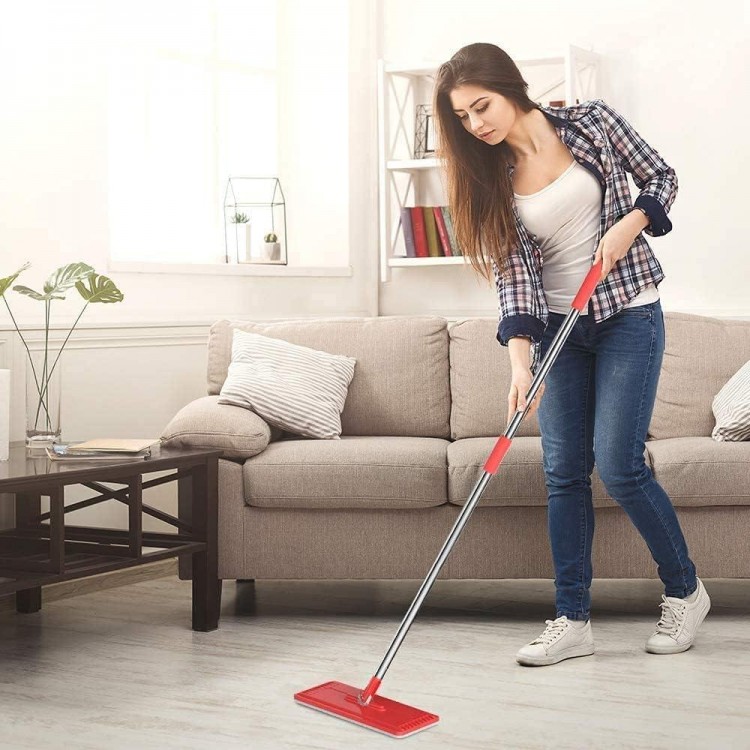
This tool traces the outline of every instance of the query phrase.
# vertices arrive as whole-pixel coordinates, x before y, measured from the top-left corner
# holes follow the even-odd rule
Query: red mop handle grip
[[[570,306],[581,312],[586,305],[594,290],[600,280],[602,268],[602,261],[600,260],[591,268],[583,282],[576,296]]]
[[[484,471],[495,475],[504,457],[511,445],[511,439],[503,435],[498,439],[494,448],[491,454],[488,458],[484,466]]]

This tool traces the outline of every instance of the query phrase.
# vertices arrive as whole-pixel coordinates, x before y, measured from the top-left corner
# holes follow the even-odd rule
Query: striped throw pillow
[[[717,423],[712,431],[712,437],[718,441],[745,441],[750,440],[750,360],[748,360],[722,388],[712,401],[712,409]]]
[[[229,404],[250,409],[269,423],[289,432],[312,438],[341,439],[341,415],[348,393],[349,385],[353,377],[356,360],[348,356],[331,354],[266,336],[235,329],[233,333],[232,354],[227,377],[221,389],[218,403]]]

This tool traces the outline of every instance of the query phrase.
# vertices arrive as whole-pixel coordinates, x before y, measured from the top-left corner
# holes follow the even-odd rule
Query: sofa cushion
[[[649,437],[659,440],[678,437],[710,436],[715,423],[712,407],[713,398],[744,362],[750,359],[750,321],[726,320],[683,313],[665,312],[664,316],[665,328],[665,349],[654,409],[648,432]]]
[[[270,440],[281,437],[281,431],[269,425],[257,414],[242,408],[218,403],[218,396],[205,396],[192,401],[179,410],[162,431],[161,438],[162,445],[178,448],[208,448],[223,449],[225,458],[245,459],[264,451]]]
[[[288,341],[295,344],[355,358],[357,363],[341,418],[343,435],[449,438],[450,399],[447,320],[434,316],[383,316],[379,317],[304,319],[263,323],[220,320],[210,328],[208,351],[208,393],[218,395],[226,377],[231,355],[232,332],[235,328]]]
[[[311,508],[408,509],[432,507],[447,503],[446,480],[446,456],[447,440],[434,438],[398,437],[342,436],[341,440],[287,439],[270,444],[264,452],[246,461],[243,468],[245,501],[248,505],[269,508]]]
[[[357,361],[350,357],[332,354],[290,343],[286,341],[235,329],[233,334],[232,357],[227,377],[221,389],[219,402],[249,409],[258,414],[267,422],[294,434],[321,439],[341,439],[341,415]]]
[[[718,441],[750,441],[750,359],[730,379],[715,396],[712,403],[712,409],[716,422],[711,434],[712,438]]]
[[[503,434],[507,426],[508,393],[511,380],[511,367],[507,348],[501,347],[496,339],[497,317],[467,319],[449,324],[451,404],[450,426],[452,439],[499,436]],[[531,416],[527,415],[518,428],[516,436],[540,436],[536,412]]]
[[[479,502],[479,506],[547,506],[547,495],[542,460],[541,438],[533,436],[513,437],[511,446],[497,472],[488,482]],[[447,451],[448,469],[448,499],[451,504],[464,505],[484,471],[484,466],[495,445],[497,438],[470,438],[456,441],[450,444]],[[612,507],[618,505],[609,496],[595,466],[592,476],[592,500],[595,507]],[[646,449],[644,456],[650,466],[650,458]]]
[[[647,449],[651,456],[654,476],[677,506],[750,505],[750,442],[718,442],[709,437],[685,437],[646,442]]]

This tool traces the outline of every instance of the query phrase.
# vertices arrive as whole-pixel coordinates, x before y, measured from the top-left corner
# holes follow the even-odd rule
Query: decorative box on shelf
[[[288,261],[286,209],[282,187],[278,178],[254,177],[229,177],[225,193],[224,208],[226,262],[280,265],[286,265]]]

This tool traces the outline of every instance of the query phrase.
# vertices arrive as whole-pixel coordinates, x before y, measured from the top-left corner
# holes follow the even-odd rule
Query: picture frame
[[[436,145],[435,141],[434,118],[431,113],[426,113],[426,122],[425,145],[425,154],[434,154]]]
[[[435,138],[434,121],[432,111],[432,106],[429,104],[418,104],[416,107],[415,120],[415,137],[414,158],[419,159],[431,157],[435,152]]]

